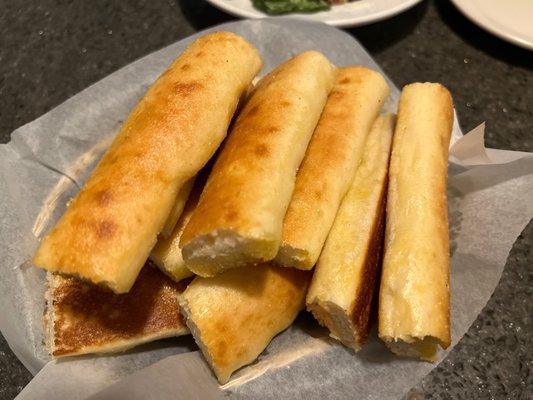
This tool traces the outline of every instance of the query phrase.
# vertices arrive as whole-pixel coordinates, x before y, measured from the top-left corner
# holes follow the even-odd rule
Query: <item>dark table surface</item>
[[[40,116],[86,87],[132,61],[204,28],[234,19],[199,0],[96,0],[92,1],[40,0],[0,0],[0,142],[7,142],[14,129]],[[398,86],[414,81],[435,81],[443,83],[452,91],[462,127],[467,131],[483,121],[487,122],[486,140],[489,147],[533,152],[533,53],[513,46],[486,33],[468,21],[447,0],[423,2],[402,15],[368,26],[348,30],[362,43]],[[531,248],[533,241],[533,225],[531,221],[517,240],[509,256],[501,281],[488,304],[468,332],[443,363],[417,385],[407,397],[416,399],[528,399],[533,397],[533,371],[531,359],[533,279]],[[20,363],[0,335],[0,399],[11,399],[30,381],[31,375]]]

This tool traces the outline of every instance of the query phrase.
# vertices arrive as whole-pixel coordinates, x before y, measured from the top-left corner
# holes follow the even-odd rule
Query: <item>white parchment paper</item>
[[[104,357],[89,356],[51,362],[42,345],[43,334],[41,324],[43,308],[44,273],[32,267],[29,261],[41,237],[64,211],[66,201],[76,193],[134,105],[153,81],[196,35],[149,55],[120,70],[80,93],[40,118],[14,131],[10,144],[0,146],[0,205],[2,220],[0,227],[2,279],[0,283],[0,329],[16,355],[33,374],[39,373],[18,398],[83,399],[93,395],[100,399],[98,391],[135,372],[120,391],[132,390],[130,399],[148,388],[155,399],[177,394],[175,388],[191,383],[186,374],[181,374],[179,366],[196,356],[190,353],[195,347],[190,337],[157,343],[119,355]],[[533,155],[526,153],[510,152],[483,148],[483,126],[463,138],[456,123],[454,130],[448,194],[450,218],[452,262],[451,284],[452,296],[452,336],[454,344],[460,339],[486,303],[495,288],[512,245],[533,214]],[[351,398],[386,399],[399,397],[433,368],[433,364],[397,358],[389,353],[373,335],[362,351],[356,354],[328,338],[310,317],[303,314],[291,328],[276,337],[256,363],[237,372],[230,383],[221,388],[223,396],[234,398]],[[361,46],[348,34],[322,24],[278,18],[230,23],[210,30],[229,30],[243,35],[259,49],[264,59],[263,74],[288,58],[304,50],[315,49],[323,52],[337,65],[360,64],[380,69]],[[385,110],[394,112],[399,92],[390,81],[393,91]],[[207,384],[215,380],[206,368],[198,371]],[[154,385],[154,375],[162,380]],[[118,390],[110,386],[107,393]]]

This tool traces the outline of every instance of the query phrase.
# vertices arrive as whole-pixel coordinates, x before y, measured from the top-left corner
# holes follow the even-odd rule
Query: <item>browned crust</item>
[[[361,285],[357,291],[358,295],[355,299],[354,308],[351,317],[355,332],[356,339],[359,345],[362,345],[366,339],[371,326],[371,314],[377,301],[379,290],[379,280],[383,251],[385,224],[385,216],[387,185],[385,184],[381,191],[379,214],[373,226],[371,235],[372,240],[368,248],[365,262],[362,273]]]
[[[277,147],[279,140],[277,139],[284,128],[280,122],[286,121],[294,111],[297,105],[292,95],[281,87],[277,82],[285,82],[292,77],[294,73],[303,69],[296,64],[305,58],[300,55],[282,65],[262,79],[255,88],[250,99],[241,112],[215,164],[201,198],[196,212],[183,233],[181,241],[183,247],[196,236],[209,233],[223,226],[232,228],[238,226],[243,230],[247,229],[249,221],[240,221],[242,210],[242,204],[247,198],[247,192],[240,190],[236,190],[247,183],[251,174],[256,174],[265,170],[265,166],[277,162],[271,153],[272,147]],[[236,160],[239,162],[239,170],[247,170],[250,174],[242,174],[234,173]],[[225,178],[231,178],[231,186],[224,182]],[[237,223],[245,224],[241,228]],[[279,153],[281,149],[274,149]]]
[[[385,223],[386,189],[386,183],[380,192],[379,205],[376,216],[369,231],[371,241],[366,250],[362,269],[360,273],[360,285],[356,289],[356,295],[351,314],[333,302],[316,298],[307,306],[321,325],[329,327],[331,336],[339,340],[346,346],[358,351],[364,343],[368,335],[369,331],[377,316],[377,306],[379,283],[379,278],[381,266]]]
[[[245,267],[230,270],[213,278],[196,277],[180,298],[180,303],[187,320],[187,324],[207,360],[211,365],[220,382],[224,384],[235,370],[254,361],[274,336],[288,327],[293,321],[304,305],[306,291],[311,275],[310,271],[303,271],[290,268],[281,268],[270,262],[254,267]]]
[[[239,36],[228,32],[217,32],[201,37],[190,45],[155,82],[133,110],[91,176],[56,225],[44,239],[34,258],[34,264],[47,270],[76,276],[106,285],[117,293],[127,292],[132,286],[169,214],[182,185],[199,171],[211,157],[223,139],[238,102],[260,67],[261,61],[256,49]]]
[[[238,267],[245,264],[269,260],[275,257],[281,238],[283,218],[291,198],[296,173],[333,83],[335,69],[321,53],[310,51],[298,55],[279,66],[260,81],[238,117],[210,175],[197,207],[185,229],[180,240],[183,256],[192,271],[201,276],[211,276],[225,269]]]
[[[53,276],[50,287],[47,324],[52,324],[50,334],[54,336],[48,340],[52,355],[57,357],[95,352],[104,352],[124,349],[146,341],[150,338],[177,336],[187,332],[183,317],[179,314],[178,294],[185,290],[186,282],[175,283],[148,263],[141,271],[139,278],[129,293],[118,295],[107,289],[84,282],[72,277]]]
[[[384,212],[386,201],[388,170],[395,117],[391,115],[383,115],[376,120],[366,141],[364,157],[348,192],[342,202],[317,265],[307,297],[307,306],[319,322],[330,330],[330,335],[357,352],[368,334],[370,324],[370,317],[378,276],[383,243],[384,219]]]
[[[378,72],[361,66],[340,68],[333,87],[298,172],[292,199],[284,219],[282,241],[276,261],[283,265],[307,270],[313,268],[318,258],[334,219],[336,211],[349,188],[361,159],[366,138],[378,114],[390,91],[384,77]]]

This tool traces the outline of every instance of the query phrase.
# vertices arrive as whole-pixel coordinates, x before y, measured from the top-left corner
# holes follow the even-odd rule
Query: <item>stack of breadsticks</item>
[[[49,272],[45,321],[47,346],[53,356],[119,351],[147,341],[191,332],[220,382],[226,382],[234,371],[256,359],[274,336],[288,327],[305,306],[333,337],[357,352],[368,334],[373,306],[378,301],[379,336],[394,353],[432,360],[438,344],[445,348],[450,344],[449,307],[449,263],[446,189],[448,148],[453,120],[453,106],[449,92],[439,84],[417,83],[404,87],[396,115],[379,115],[390,90],[381,73],[359,66],[337,68],[315,50],[302,53],[278,66],[250,89],[262,63],[256,48],[233,33],[218,32],[199,38],[158,78],[133,111],[84,186],[52,230],[43,238],[33,263]]]

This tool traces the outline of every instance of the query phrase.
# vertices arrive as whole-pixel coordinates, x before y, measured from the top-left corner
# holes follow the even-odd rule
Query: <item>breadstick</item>
[[[401,95],[390,163],[385,246],[379,305],[379,336],[394,353],[430,360],[434,359],[438,345],[447,348],[450,343],[449,258],[449,247],[446,194],[448,155],[448,150],[453,121],[453,105],[450,93],[441,84],[417,83],[405,87]]]
[[[279,267],[269,263],[251,266],[229,270],[212,278],[196,277],[180,297],[180,308],[186,319],[186,323],[207,360],[221,383],[227,382],[231,374],[237,369],[254,361],[275,335],[284,330],[292,323],[304,305],[305,294],[311,272]]]
[[[33,260],[35,265],[49,271],[72,275],[107,286],[117,293],[129,291],[155,243],[173,207],[179,191],[207,162],[225,137],[227,129],[239,101],[262,64],[256,49],[234,33],[218,32],[200,38],[190,45],[157,80],[134,109],[102,159],[83,188],[74,199],[61,219],[43,240]]]
[[[366,137],[390,91],[384,78],[378,72],[362,67],[340,68],[333,89],[329,96],[325,107],[297,175],[295,187],[289,207],[284,219],[282,241],[276,260],[281,265],[303,269],[311,269],[317,261],[342,199],[347,192],[353,179],[356,169],[360,162]]]
[[[277,253],[281,239],[283,218],[286,212],[293,190],[296,173],[333,84],[335,69],[321,53],[310,51],[301,54],[282,64],[259,82],[237,120],[214,166],[198,205],[182,235],[180,243],[183,256],[192,271],[201,276],[212,276],[227,269],[273,259]]]
[[[365,145],[363,158],[349,190],[341,204],[321,255],[317,264],[307,297],[307,306],[320,323],[328,328],[331,336],[339,340],[346,346],[358,351],[368,334],[370,313],[379,269],[383,239],[385,205],[388,169],[394,122],[394,116],[389,114],[378,118],[374,124]]]

